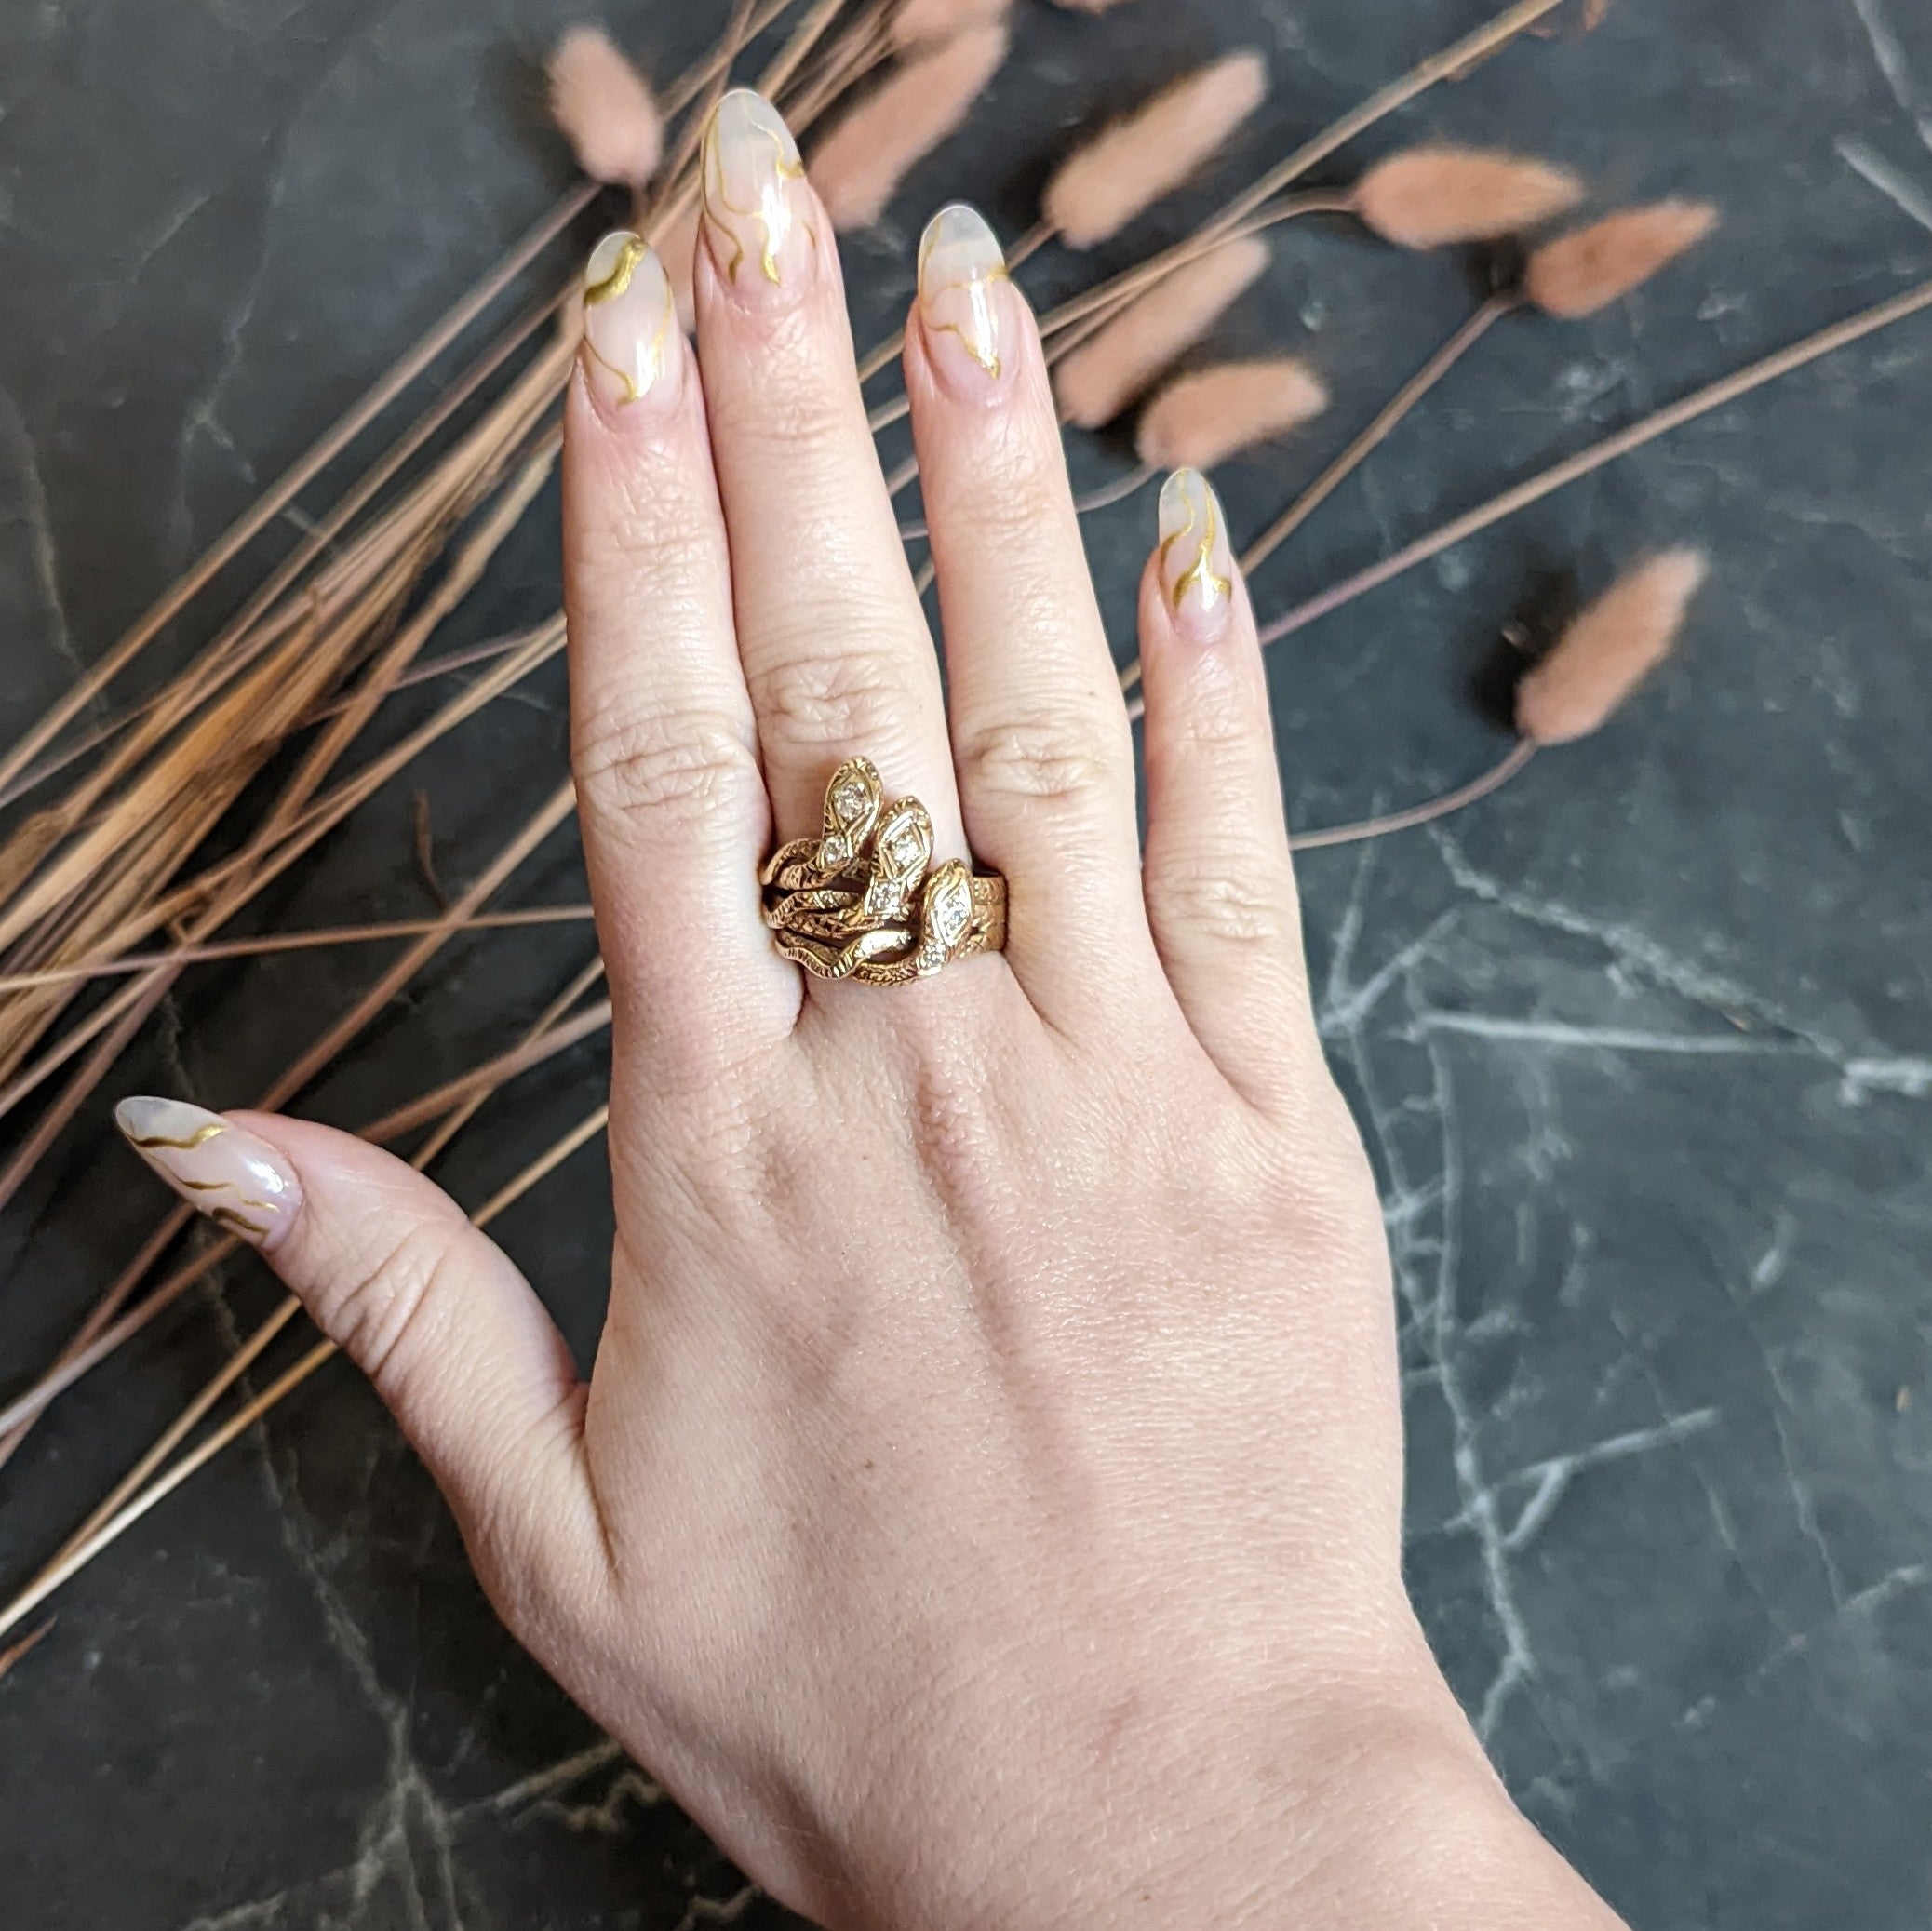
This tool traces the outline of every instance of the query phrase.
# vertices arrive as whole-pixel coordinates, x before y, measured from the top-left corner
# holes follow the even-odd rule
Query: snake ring
[[[1006,934],[1007,882],[997,873],[977,873],[959,859],[932,865],[933,830],[927,809],[914,797],[887,801],[879,773],[867,758],[854,758],[838,767],[826,786],[821,835],[783,844],[762,867],[763,916],[781,954],[821,978],[896,986],[936,972],[953,960],[1003,948]]]

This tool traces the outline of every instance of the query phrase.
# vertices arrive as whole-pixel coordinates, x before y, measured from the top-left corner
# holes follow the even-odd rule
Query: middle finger
[[[861,399],[831,227],[803,173],[792,138],[771,103],[743,88],[722,97],[705,131],[703,154],[703,240],[696,278],[699,346],[720,493],[729,529],[738,637],[780,837],[815,832],[826,777],[847,757],[863,754],[878,764],[889,796],[916,794],[932,812],[938,855],[963,855],[938,664],[906,559]]]

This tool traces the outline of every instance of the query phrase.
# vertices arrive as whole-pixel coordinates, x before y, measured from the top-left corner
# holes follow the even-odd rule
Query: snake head
[[[833,773],[825,795],[823,831],[817,856],[818,869],[830,876],[842,872],[856,865],[879,820],[884,790],[879,771],[869,759],[858,756],[840,765]]]
[[[871,875],[856,921],[870,924],[907,920],[918,890],[930,864],[934,841],[932,825],[925,807],[915,798],[903,798],[889,806],[878,819],[870,852]]]
[[[935,869],[927,883],[921,904],[920,931],[918,962],[921,975],[937,972],[950,959],[969,931],[974,915],[972,873],[965,862],[950,859]]]

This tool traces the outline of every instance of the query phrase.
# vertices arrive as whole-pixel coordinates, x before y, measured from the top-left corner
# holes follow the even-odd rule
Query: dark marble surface
[[[1272,674],[1293,819],[1314,826],[1456,783],[1499,749],[1469,691],[1511,612],[1688,533],[1717,558],[1683,656],[1613,728],[1450,826],[1303,865],[1325,1033],[1382,1170],[1400,1276],[1412,1451],[1410,1568],[1427,1625],[1515,1791],[1636,1926],[1920,1928],[1932,1917],[1932,899],[1928,900],[1932,316],[1656,446],[1282,648]],[[566,177],[531,74],[566,0],[12,0],[0,13],[0,720],[9,737],[555,194]],[[0,1685],[0,1921],[11,1931],[674,1927],[780,1923],[493,1626],[433,1491],[353,1373],[335,1366],[65,1592],[52,1635]],[[1503,332],[1255,583],[1271,610],[1657,401],[1932,272],[1932,19],[1916,0],[1617,0],[1592,39],[1523,45],[1363,141],[1364,156],[1425,133],[1522,144],[1585,168],[1605,201],[1680,190],[1718,199],[1726,225],[1695,260],[1595,324]],[[1481,0],[1138,0],[1099,23],[1030,6],[981,119],[849,253],[867,332],[906,296],[917,219],[962,189],[1017,232],[1063,129],[1215,47],[1264,44],[1277,94],[1228,182],[1486,12]],[[1336,392],[1322,433],[1224,475],[1236,521],[1252,530],[1451,325],[1469,297],[1463,264],[1383,254],[1348,234],[1295,232],[1221,346],[1300,345]],[[0,1478],[0,1566],[23,1576],[118,1473],[273,1291],[243,1266],[68,1398]],[[0,1362],[10,1378],[42,1361],[159,1205],[91,1111],[0,1227]],[[493,1050],[584,962],[585,936],[497,936],[450,953],[303,1105],[352,1123]],[[367,953],[200,971],[113,1085],[245,1100],[380,969]],[[467,877],[560,768],[561,685],[550,677],[487,713],[422,765],[444,879]],[[587,1154],[512,1211],[499,1230],[587,1349],[606,1281],[607,1182]],[[295,924],[421,912],[406,784],[392,787],[262,913]],[[476,1201],[587,1105],[602,1068],[587,1048],[485,1111],[443,1176]],[[449,641],[540,615],[555,599],[554,507],[542,510]],[[1093,554],[1122,638],[1151,512],[1146,499],[1093,521]],[[624,3],[616,18],[662,73],[696,50],[724,9]],[[513,899],[571,892],[575,862],[559,849],[525,868]],[[1120,260],[1206,204],[1192,195],[1134,233]],[[156,674],[202,635],[221,597],[154,654]],[[1119,473],[1117,446],[1081,442],[1082,481]],[[1072,286],[1072,265],[1042,258],[1031,286]]]

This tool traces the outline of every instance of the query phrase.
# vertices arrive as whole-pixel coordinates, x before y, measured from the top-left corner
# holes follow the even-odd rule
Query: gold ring
[[[867,758],[853,758],[839,767],[826,785],[822,833],[782,845],[762,866],[763,918],[781,954],[821,978],[894,986],[933,974],[954,960],[1004,948],[1007,919],[1007,882],[997,873],[977,873],[959,859],[932,865],[933,830],[927,809],[912,797],[887,802],[879,771]]]

